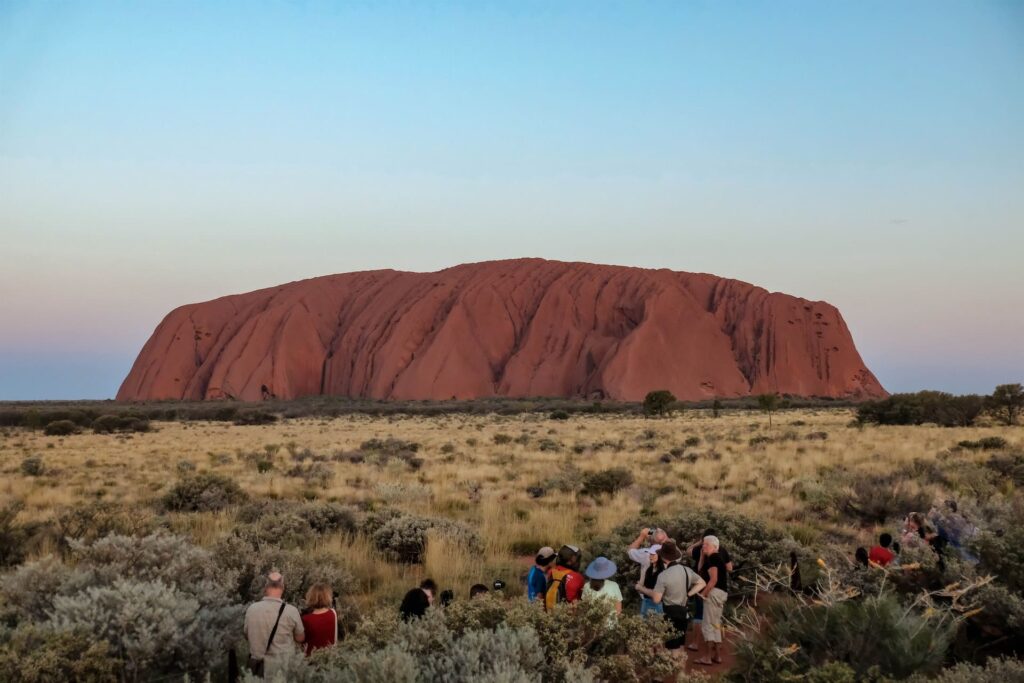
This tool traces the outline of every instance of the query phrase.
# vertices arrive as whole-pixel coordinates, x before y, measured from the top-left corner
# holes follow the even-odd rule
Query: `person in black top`
[[[707,528],[699,539],[688,546],[687,551],[691,557],[694,570],[704,578],[701,572],[703,560],[703,547],[704,539],[710,536],[715,536],[715,529]],[[696,597],[694,601],[693,617],[691,621],[692,627],[692,636],[689,640],[688,650],[698,651],[697,636],[700,632],[703,615],[704,601]],[[729,572],[733,571],[733,565],[728,552],[725,548],[719,548],[719,554],[722,558]]]
[[[433,603],[433,597],[437,590],[436,584],[433,580],[428,578],[423,581],[420,586],[411,590],[404,596],[400,608],[400,613],[403,620],[407,621],[424,616],[427,610]]]
[[[705,656],[695,661],[696,664],[707,665],[721,662],[721,645],[724,630],[723,615],[725,603],[728,597],[729,583],[729,572],[725,561],[720,552],[720,544],[717,537],[710,535],[704,538],[703,549],[703,558],[699,574],[706,584],[698,594],[704,603],[701,631],[704,642],[708,644],[708,650]]]
[[[644,588],[653,590],[657,582],[657,578],[664,566],[658,553],[662,545],[656,544],[649,548],[650,560],[648,566],[644,571],[641,577],[641,581]],[[649,597],[642,595],[641,610],[641,616],[646,617],[648,613],[663,614],[663,605],[660,603],[656,603]]]

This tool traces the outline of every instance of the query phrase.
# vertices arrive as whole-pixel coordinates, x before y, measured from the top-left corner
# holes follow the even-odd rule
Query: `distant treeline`
[[[960,426],[965,427],[974,425],[981,416],[986,414],[1008,425],[1015,424],[1024,404],[1024,387],[1020,384],[998,385],[991,395],[956,395],[935,391],[923,391],[915,393],[894,394],[884,399],[865,402],[858,406],[857,419],[860,423],[871,423],[885,425],[908,425],[935,424],[943,426]]]
[[[46,401],[0,402],[0,427],[25,427],[39,430],[57,421],[69,422],[80,428],[94,428],[97,422],[103,429],[116,424],[115,430],[126,430],[139,421],[215,421],[239,424],[267,424],[277,420],[310,417],[334,417],[356,414],[375,416],[420,416],[545,413],[562,415],[585,414],[643,414],[641,402],[591,401],[576,399],[544,398],[512,399],[508,398],[438,401],[382,401],[318,396],[291,400],[270,400],[252,403],[229,401],[163,401],[141,402],[91,401]],[[673,403],[673,409],[758,410],[758,397]],[[826,408],[855,406],[854,402],[824,398],[782,397],[778,408]]]

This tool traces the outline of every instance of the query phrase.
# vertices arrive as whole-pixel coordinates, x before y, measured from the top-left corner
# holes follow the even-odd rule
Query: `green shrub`
[[[612,495],[634,483],[634,476],[629,469],[622,467],[616,467],[585,474],[583,479],[582,494],[596,496],[604,494]]]
[[[493,442],[497,445],[504,445],[512,442],[513,438],[509,435],[504,433],[498,433],[493,436]]]
[[[79,433],[80,429],[76,423],[70,420],[57,420],[47,424],[44,429],[44,434],[50,436],[65,436]]]
[[[645,415],[654,416],[659,416],[668,414],[672,409],[676,402],[676,398],[669,390],[658,390],[647,393],[642,404],[642,409]]]
[[[1017,593],[1024,594],[1024,529],[1019,522],[1006,524],[1004,528],[993,531],[984,531],[976,535],[971,542],[971,550],[980,558],[979,571],[995,575],[1001,583]]]
[[[41,476],[45,470],[41,456],[33,455],[23,459],[20,465],[21,472],[27,476]]]
[[[850,516],[870,524],[880,524],[891,518],[905,516],[909,511],[929,509],[932,498],[924,491],[906,481],[902,473],[897,473],[883,475],[873,474],[853,474],[843,477],[835,493],[835,504],[837,513],[841,516]]]
[[[478,548],[481,540],[475,531],[459,522],[443,519],[421,517],[413,515],[402,515],[387,521],[373,534],[373,539],[378,548],[393,555],[399,561],[409,563],[419,562],[425,547],[428,532],[441,534],[460,542],[471,548]]]
[[[932,423],[942,426],[973,426],[985,406],[982,397],[976,395],[956,396],[947,393],[932,391],[922,391],[912,394],[894,394],[884,399],[864,402],[858,406],[857,420],[860,424],[871,423],[886,425],[916,425]]]
[[[775,600],[769,605],[760,631],[740,643],[736,650],[737,663],[733,674],[745,681],[772,681],[799,676],[831,662],[841,662],[853,669],[859,681],[871,672],[902,678],[918,672],[934,672],[940,668],[957,629],[951,619],[935,618],[905,606],[892,594],[885,593],[829,605],[822,603],[800,603],[794,600]]]
[[[217,671],[225,647],[237,638],[237,628],[244,607],[231,600],[238,576],[216,562],[213,554],[178,537],[160,533],[138,538],[112,535],[91,543],[70,542],[71,559],[67,565],[52,556],[23,566],[0,582],[0,596],[6,609],[18,620],[61,631],[87,630],[95,640],[106,641],[122,662],[122,680],[148,680],[163,675]]]
[[[95,433],[109,433],[130,431],[141,432],[145,432],[150,431],[150,424],[149,420],[137,417],[133,415],[127,414],[113,415],[115,414],[105,414],[95,419],[92,424],[92,428]]]
[[[564,410],[554,410],[550,415],[550,419],[555,420],[568,420],[570,416],[568,412]]]
[[[369,616],[346,640],[345,646],[311,663],[326,673],[336,669],[338,660],[349,662],[355,656],[363,664],[370,653],[388,653],[380,659],[391,663],[391,670],[398,670],[396,651],[415,658],[416,669],[424,673],[417,681],[449,680],[458,681],[498,680],[503,681],[548,681],[555,683],[604,680],[643,683],[665,679],[673,669],[671,658],[662,645],[667,629],[663,619],[644,620],[632,613],[609,622],[606,606],[589,602],[578,603],[573,609],[562,607],[548,612],[522,602],[507,603],[490,596],[468,601],[457,601],[445,610],[430,610],[425,618],[402,624],[394,610]],[[497,638],[493,659],[504,664],[497,670],[515,672],[514,676],[496,676],[495,665],[486,661],[489,638]],[[317,680],[367,680],[360,677],[338,677]],[[375,669],[368,680],[380,680]],[[460,675],[446,675],[447,671],[461,671]],[[679,677],[680,683],[691,679]]]
[[[983,666],[967,663],[959,663],[943,671],[934,677],[920,675],[916,675],[909,679],[912,683],[1024,683],[1024,662],[1019,659],[999,658],[993,658],[986,661]]]
[[[245,494],[234,480],[226,476],[210,472],[204,472],[180,479],[163,498],[163,505],[166,510],[187,512],[216,511],[245,500]]]
[[[13,683],[50,683],[54,681],[87,681],[93,683],[114,683],[118,680],[122,664],[111,651],[108,643],[95,634],[83,629],[61,630],[29,624],[24,624],[15,629],[7,642],[0,646],[0,670],[3,680]]]

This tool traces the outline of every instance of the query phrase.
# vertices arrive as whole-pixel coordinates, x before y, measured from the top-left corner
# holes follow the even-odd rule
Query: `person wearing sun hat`
[[[608,558],[602,556],[594,559],[585,570],[585,575],[589,580],[583,589],[582,599],[586,601],[601,600],[607,603],[612,614],[609,620],[610,624],[622,610],[622,595],[618,584],[610,579],[617,573],[617,565]]]

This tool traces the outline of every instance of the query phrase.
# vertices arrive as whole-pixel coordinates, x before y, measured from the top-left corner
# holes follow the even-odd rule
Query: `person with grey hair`
[[[295,606],[287,604],[283,599],[285,585],[283,576],[278,571],[273,571],[265,576],[263,598],[251,605],[246,609],[243,629],[249,644],[249,668],[257,676],[272,678],[280,661],[287,655],[296,652],[296,645],[305,642],[305,632],[300,613]]]
[[[701,625],[702,638],[707,647],[706,654],[694,663],[710,666],[715,663],[721,663],[721,645],[723,634],[723,618],[724,606],[728,596],[728,571],[724,560],[720,552],[720,541],[715,535],[708,535],[703,540],[703,549],[704,559],[700,573],[706,584],[697,595],[703,600],[703,619]]]

